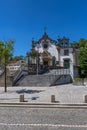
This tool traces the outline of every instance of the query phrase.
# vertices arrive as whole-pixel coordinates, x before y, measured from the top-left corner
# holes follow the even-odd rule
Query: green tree
[[[81,67],[81,75],[85,77],[86,75],[87,77],[87,45],[84,46],[86,47],[81,47],[79,51],[79,56],[78,54],[80,69]]]
[[[34,58],[38,56],[37,55],[38,52],[34,50],[30,52],[27,52],[27,56],[30,57]]]
[[[2,65],[4,65],[5,71],[5,92],[7,92],[7,88],[6,79],[6,66],[9,62],[13,55],[14,47],[14,40],[9,40],[5,42],[1,41],[0,42],[0,60]]]
[[[33,59],[40,55],[36,50],[32,50],[34,51],[28,52],[26,54],[28,58],[28,63],[32,61],[32,57]]]
[[[3,47],[3,43],[4,42],[0,41],[0,65],[2,61],[2,57]]]
[[[79,65],[81,69],[81,76],[85,76],[83,77],[87,76],[87,40],[82,38],[78,41],[80,42],[76,42],[72,44],[73,46],[79,49],[78,57]]]
[[[26,54],[28,58],[28,73],[29,71],[29,63],[32,63],[32,59],[33,59],[37,58],[37,65],[39,61],[38,59],[39,59],[39,55],[41,55],[37,52],[39,51],[33,50],[31,52],[27,52]]]
[[[81,47],[85,47],[87,44],[87,40],[83,38],[82,38],[77,42],[72,43],[72,46],[80,49]]]
[[[24,56],[20,55],[21,56],[15,56],[10,59],[12,61],[23,60],[24,60]]]

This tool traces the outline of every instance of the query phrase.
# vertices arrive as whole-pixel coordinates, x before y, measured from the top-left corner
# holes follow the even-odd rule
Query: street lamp
[[[5,80],[5,92],[7,92],[7,80],[6,82],[7,78],[7,74],[6,63],[6,54],[4,54],[5,65],[4,63],[5,67],[5,78],[4,76]],[[6,50],[6,43],[4,45]]]
[[[39,44],[37,44],[37,75],[38,77],[38,72],[39,64],[39,60],[38,56],[39,50]]]

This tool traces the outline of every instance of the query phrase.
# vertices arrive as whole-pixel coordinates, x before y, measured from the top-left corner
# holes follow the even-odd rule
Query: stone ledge
[[[84,81],[73,81],[73,85],[80,86],[84,86]]]

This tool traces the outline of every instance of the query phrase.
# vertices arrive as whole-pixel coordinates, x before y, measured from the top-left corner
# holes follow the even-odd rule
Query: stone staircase
[[[60,75],[58,76],[57,76],[51,84],[50,86],[60,85],[65,84],[72,83],[72,77],[69,75]]]
[[[13,78],[12,80],[10,76],[9,78],[9,73],[7,69],[7,86],[13,86],[11,85],[16,86],[52,86],[61,84],[70,83],[72,82],[72,79],[70,75],[70,71],[71,70],[62,68],[58,69],[60,68],[52,69],[44,69],[46,70],[42,69],[42,70],[40,69],[38,73],[38,77],[36,74],[36,68],[35,68],[36,66],[34,65],[29,67],[29,72],[28,70],[28,66],[26,69],[25,65],[22,69],[21,67],[18,71],[17,70],[13,77]],[[0,71],[0,86],[4,86],[4,76],[5,78],[4,70],[3,72],[2,74],[2,71]],[[0,70],[3,70],[1,67]],[[32,71],[32,72],[30,71],[31,69]],[[34,75],[31,75],[32,74]]]
[[[19,80],[17,81],[19,82],[16,82],[15,86],[50,86],[51,82],[53,81],[53,77],[48,75],[37,75],[39,76],[35,75],[28,75],[23,77]]]
[[[9,80],[8,78],[10,77],[7,77],[7,82],[9,86],[13,85],[14,86],[51,86],[63,84],[67,83],[71,83],[72,81],[72,79],[70,75],[70,70],[68,69],[54,69],[47,71],[43,74],[35,75],[31,75],[27,72],[29,71],[23,70],[21,70],[21,69],[17,71],[13,79],[13,83],[10,78]],[[4,75],[3,75],[0,80],[0,85],[1,87],[4,83]]]
[[[37,75],[39,76],[35,75],[26,75],[28,76],[23,76],[13,85],[16,86],[43,86],[41,87],[48,86],[52,86],[65,84],[70,83],[72,83],[72,79],[70,75]]]

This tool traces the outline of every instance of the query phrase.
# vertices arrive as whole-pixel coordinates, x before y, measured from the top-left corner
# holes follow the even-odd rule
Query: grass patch
[[[83,78],[74,78],[74,81],[83,81]]]

